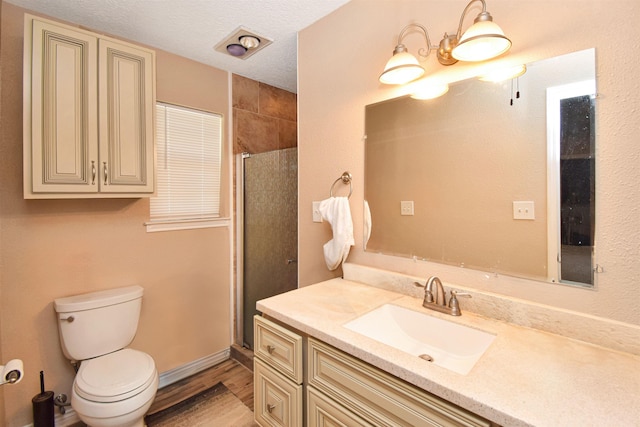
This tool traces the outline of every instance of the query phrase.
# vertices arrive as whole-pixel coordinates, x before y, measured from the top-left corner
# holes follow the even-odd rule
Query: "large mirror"
[[[442,97],[426,101],[403,97],[366,106],[365,183],[365,250],[426,260],[533,279],[590,286],[594,284],[593,266],[595,215],[595,164],[594,147],[595,49],[582,51],[527,64],[526,73],[515,79],[496,83],[472,79],[452,85],[448,93]]]

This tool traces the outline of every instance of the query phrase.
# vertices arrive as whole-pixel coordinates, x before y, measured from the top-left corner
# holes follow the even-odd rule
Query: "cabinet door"
[[[297,427],[302,426],[303,418],[303,408],[302,385],[297,385],[267,365],[258,358],[254,358],[254,415],[256,423],[264,427]]]
[[[83,32],[34,19],[25,21],[25,46],[31,47],[31,52],[25,51],[25,79],[31,78],[31,85],[25,84],[25,101],[25,193],[72,193],[97,191],[96,174],[98,158],[97,93],[97,39]]]
[[[99,76],[100,158],[99,172],[100,176],[100,191],[106,193],[154,193],[154,105],[155,99],[154,86],[154,51],[111,40],[99,39]]]
[[[307,427],[375,427],[368,423],[321,393],[317,391],[312,387],[307,387]]]

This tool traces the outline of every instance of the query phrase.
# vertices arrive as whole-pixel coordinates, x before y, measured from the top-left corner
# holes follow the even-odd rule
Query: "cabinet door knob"
[[[267,411],[268,413],[272,413],[276,406],[271,404],[267,404]]]
[[[273,353],[276,349],[275,347],[271,345],[267,345],[267,351],[269,354],[273,354]]]

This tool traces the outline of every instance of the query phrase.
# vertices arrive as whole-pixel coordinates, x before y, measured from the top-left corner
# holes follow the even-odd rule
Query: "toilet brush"
[[[54,391],[45,391],[44,378],[44,372],[40,370],[40,394],[35,395],[32,399],[34,427],[54,427]]]

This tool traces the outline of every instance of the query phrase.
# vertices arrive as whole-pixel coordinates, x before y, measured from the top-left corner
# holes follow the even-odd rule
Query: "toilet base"
[[[145,390],[139,394],[125,401],[106,403],[101,403],[85,400],[76,393],[75,386],[72,390],[71,405],[81,420],[90,427],[145,427],[144,418],[154,400],[158,384],[158,375],[155,371],[155,376],[151,385]]]

